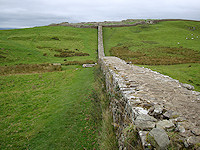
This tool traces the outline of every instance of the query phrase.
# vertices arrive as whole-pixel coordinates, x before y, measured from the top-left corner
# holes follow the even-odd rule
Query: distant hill
[[[19,29],[17,28],[0,28],[0,30],[8,30],[15,29]]]

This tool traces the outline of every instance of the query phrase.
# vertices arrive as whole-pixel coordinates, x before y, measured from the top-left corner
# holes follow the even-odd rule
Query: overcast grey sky
[[[69,22],[97,21],[107,21],[114,20],[114,21],[126,19],[163,19],[168,18],[177,19],[187,19],[200,20],[200,0],[97,0],[35,0],[0,0],[0,27],[27,27],[47,25],[52,23]]]

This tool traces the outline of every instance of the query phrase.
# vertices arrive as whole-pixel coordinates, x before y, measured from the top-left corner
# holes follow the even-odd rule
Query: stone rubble
[[[194,86],[187,84],[185,84],[181,83],[181,86],[189,90],[194,90]]]
[[[57,66],[61,66],[61,63],[52,63],[52,65]]]
[[[139,137],[140,137],[143,149],[149,149],[147,148],[151,146],[152,145],[148,142],[147,141],[147,134],[150,132],[144,131],[139,131]]]
[[[181,125],[182,124],[178,122],[177,124],[176,131],[183,133],[185,132],[185,128]]]
[[[82,67],[84,68],[88,68],[93,67],[97,65],[97,63],[93,64],[83,64]]]

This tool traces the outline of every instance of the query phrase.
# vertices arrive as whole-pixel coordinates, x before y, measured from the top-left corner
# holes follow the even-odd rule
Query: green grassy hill
[[[38,27],[26,29],[8,30],[0,31],[0,62],[1,66],[7,65],[27,64],[50,63],[61,63],[65,62],[64,59],[67,59],[67,61],[72,61],[91,60],[96,61],[97,51],[97,31],[96,29],[65,27],[58,26],[56,27]],[[68,56],[67,58],[63,57],[62,58],[63,54]],[[81,58],[80,55],[84,55]]]
[[[97,62],[97,30],[89,28],[80,28],[57,26],[53,27],[38,27],[26,29],[8,30],[0,31],[0,126],[0,149],[16,150],[21,149],[83,149],[99,149],[99,144],[102,149],[116,149],[116,143],[113,131],[112,120],[107,107],[109,102],[103,86],[102,75],[99,69],[91,68],[82,68],[79,64],[86,62]],[[200,23],[189,21],[167,21],[152,25],[140,25],[132,27],[108,28],[104,28],[104,43],[106,55],[115,55],[127,61],[131,61],[135,64],[147,67],[177,79],[183,82],[191,84],[195,86],[196,90],[200,90]],[[75,65],[52,67],[51,63],[66,63]],[[103,129],[100,131],[100,125]]]
[[[77,65],[71,66],[63,66],[58,70],[56,66],[52,67],[49,63],[60,63],[75,62],[74,65],[84,61],[96,61],[97,57],[97,29],[88,29],[68,27],[57,27],[37,27],[28,29],[8,30],[0,31],[0,107],[0,149],[39,149],[60,149],[98,149],[98,143],[97,136],[98,130],[98,126],[91,117],[92,111],[92,101],[90,96],[93,91],[94,85],[94,68],[83,68]]]
[[[181,81],[182,82],[191,84],[195,86],[196,90],[200,91],[200,22],[186,21],[166,21],[151,25],[145,24],[132,27],[108,28],[104,28],[104,43],[105,51],[106,55],[112,55],[117,56],[127,61],[131,61],[135,64],[144,66],[160,72],[170,76]]]

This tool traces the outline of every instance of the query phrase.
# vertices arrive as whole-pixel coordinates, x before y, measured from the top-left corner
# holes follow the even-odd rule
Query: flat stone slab
[[[93,64],[83,64],[82,67],[84,68],[88,68],[93,67],[98,64],[95,64],[97,63]]]
[[[52,63],[52,65],[57,66],[61,66],[61,63]]]
[[[154,128],[155,127],[155,123],[157,120],[153,117],[146,114],[142,114],[138,116],[134,122],[136,126],[139,130],[149,130]]]
[[[161,120],[163,121],[158,121],[156,124],[157,129],[159,126],[159,128],[168,129],[174,128],[176,126],[171,122],[173,121],[167,120]]]
[[[164,117],[168,119],[171,119],[176,118],[180,115],[178,113],[174,111],[169,110],[163,114]]]
[[[150,136],[148,138],[151,144],[155,147],[156,147],[157,150],[163,150],[167,149],[167,148],[170,143],[169,138],[165,131],[166,130],[164,130],[160,128],[156,128],[152,129],[149,133]]]
[[[140,115],[135,119],[138,120],[142,120],[147,121],[156,122],[158,120],[153,117],[146,114],[142,114]]]

